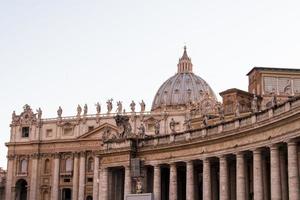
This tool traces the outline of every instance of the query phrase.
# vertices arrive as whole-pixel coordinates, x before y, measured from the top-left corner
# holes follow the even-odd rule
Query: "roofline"
[[[237,93],[241,93],[249,96],[253,96],[253,94],[246,91],[235,88],[232,88],[228,89],[219,93],[220,95],[221,96],[225,94],[236,92]]]
[[[300,74],[300,69],[298,68],[281,68],[265,67],[254,67],[245,75],[249,76],[254,70],[263,71],[284,71],[288,72],[286,71],[299,72]]]

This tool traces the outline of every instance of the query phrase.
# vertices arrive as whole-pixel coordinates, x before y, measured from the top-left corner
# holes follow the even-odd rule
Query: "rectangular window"
[[[64,131],[64,135],[67,136],[72,136],[73,134],[73,129],[71,128],[65,128]]]
[[[70,181],[70,179],[64,179],[64,182],[69,183]]]
[[[87,178],[87,182],[93,182],[93,178]]]
[[[88,129],[88,131],[92,131],[94,128],[94,126],[89,126]]]
[[[52,129],[47,129],[46,132],[46,137],[52,137]]]
[[[22,127],[22,137],[29,137],[29,127]]]

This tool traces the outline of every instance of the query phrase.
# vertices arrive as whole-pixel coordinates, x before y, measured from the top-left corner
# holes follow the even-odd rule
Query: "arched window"
[[[49,173],[50,173],[51,168],[51,164],[49,159],[46,159],[44,165],[44,173],[48,174]]]
[[[73,160],[71,158],[67,158],[66,161],[66,166],[65,164],[66,169],[65,167],[66,172],[71,172],[73,168],[72,164],[73,166]]]
[[[28,163],[26,159],[22,159],[20,162],[20,172],[23,173],[27,173],[27,167]]]
[[[91,156],[88,160],[88,171],[91,172],[94,170],[94,162],[92,157]]]

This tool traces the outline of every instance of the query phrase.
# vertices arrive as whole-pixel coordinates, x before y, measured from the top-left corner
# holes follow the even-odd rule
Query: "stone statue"
[[[106,103],[107,103],[107,113],[110,113],[111,112],[113,107],[112,103],[113,99],[109,99]]]
[[[13,111],[12,116],[12,121],[15,122],[17,118],[15,111]]]
[[[207,115],[203,115],[203,122],[204,126],[207,126],[208,124],[208,116]]]
[[[190,130],[191,128],[191,120],[187,119],[186,119],[184,123],[186,128],[186,130]]]
[[[143,183],[141,179],[141,177],[138,177],[136,180],[136,193],[139,194],[143,193]]]
[[[155,131],[155,133],[157,136],[160,132],[160,122],[161,121],[157,120],[156,119],[154,127]]]
[[[101,106],[99,102],[97,102],[95,106],[96,106],[96,110],[97,114],[100,114],[101,112]]]
[[[138,128],[137,127],[138,131],[138,135],[142,137],[146,136],[145,135],[145,127],[143,123],[142,122]]]
[[[176,131],[176,125],[180,124],[177,122],[175,122],[174,118],[172,118],[169,124],[170,129],[172,133],[175,133]]]
[[[62,116],[62,112],[63,112],[61,107],[60,105],[57,111],[57,114],[60,119]]]
[[[136,105],[134,101],[132,100],[131,104],[130,105],[131,111],[134,112],[135,112],[135,107]]]
[[[277,97],[276,93],[274,92],[273,91],[271,100],[272,106],[276,106],[278,104]]]
[[[122,108],[122,103],[123,102],[119,101],[117,103],[117,113],[120,114],[121,114],[123,109]]]
[[[223,115],[225,115],[224,110],[224,108],[222,104],[220,103],[218,103],[217,108],[220,120],[224,120],[225,116]]]
[[[78,103],[77,110],[77,116],[80,116],[82,111],[82,109],[80,105]]]
[[[84,106],[84,115],[87,115],[88,111],[88,107],[86,103]]]
[[[40,107],[39,109],[35,110],[37,111],[38,119],[41,119],[42,115],[42,111]]]
[[[129,121],[129,117],[128,116],[124,116],[118,115],[114,117],[116,124],[118,127],[120,129],[118,138],[126,138],[131,135],[132,128]]]
[[[257,97],[254,93],[253,95],[253,99],[251,103],[251,109],[253,113],[254,111],[254,113],[258,111],[258,108]]]
[[[236,105],[235,114],[236,117],[240,117],[240,103],[237,101]]]
[[[284,93],[289,94],[291,93],[291,81],[288,79],[286,84],[284,88]]]
[[[142,99],[142,102],[140,102],[141,111],[142,113],[145,112],[145,108],[146,106],[144,101]]]

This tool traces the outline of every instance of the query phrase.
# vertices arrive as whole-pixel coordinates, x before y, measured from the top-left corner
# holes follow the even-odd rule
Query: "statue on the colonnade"
[[[251,103],[251,109],[253,113],[254,111],[254,113],[258,111],[258,104],[257,100],[258,102],[257,97],[254,93],[253,95],[253,99]]]
[[[62,117],[62,113],[63,111],[61,107],[60,105],[57,111],[57,114],[60,119]]]
[[[136,105],[134,101],[132,100],[131,104],[130,105],[131,111],[134,112],[135,112],[135,107]]]
[[[113,107],[112,103],[113,99],[109,99],[106,103],[107,103],[107,113],[110,113],[112,111]]]
[[[82,114],[87,115],[88,111],[88,107],[86,103],[84,106],[84,113]]]
[[[78,103],[77,110],[77,116],[80,116],[82,111],[82,109],[80,105]]]
[[[121,114],[123,109],[122,107],[122,103],[123,102],[119,101],[117,103],[117,113],[120,114]]]
[[[100,114],[101,112],[101,106],[99,102],[97,102],[95,106],[96,106],[96,110],[97,114]]]
[[[141,111],[142,113],[145,112],[145,108],[146,106],[144,101],[142,99],[142,102],[140,102]]]
[[[40,107],[39,109],[35,110],[37,111],[38,119],[41,119],[42,115],[42,111]]]

